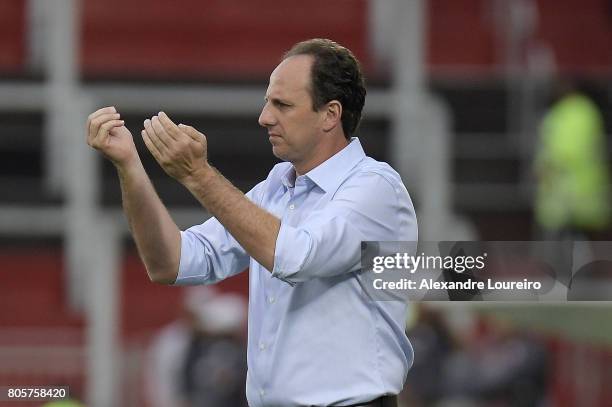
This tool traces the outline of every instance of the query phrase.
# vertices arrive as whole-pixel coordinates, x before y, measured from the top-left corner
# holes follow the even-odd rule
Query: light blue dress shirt
[[[366,402],[386,394],[400,393],[413,359],[413,351],[404,331],[409,306],[402,301],[373,301],[363,286],[368,281],[360,273],[361,241],[417,241],[417,223],[411,199],[398,174],[388,165],[366,156],[358,139],[354,137],[348,146],[308,173],[297,177],[292,165],[286,162],[277,164],[266,179],[246,194],[250,199],[282,220],[277,242],[272,273],[256,262],[215,218],[182,232],[180,267],[176,284],[211,284],[250,268],[248,335],[248,357],[247,398],[250,406],[339,406]]]

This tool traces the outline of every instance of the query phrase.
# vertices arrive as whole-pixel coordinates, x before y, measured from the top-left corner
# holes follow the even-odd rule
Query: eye
[[[291,104],[284,102],[280,100],[273,100],[273,102],[274,106],[280,109],[285,109],[291,106]]]

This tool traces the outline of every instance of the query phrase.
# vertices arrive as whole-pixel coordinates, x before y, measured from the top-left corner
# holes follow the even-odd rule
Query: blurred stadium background
[[[74,395],[93,407],[151,405],[147,375],[148,350],[157,332],[181,316],[184,290],[150,284],[132,244],[120,209],[120,193],[114,169],[85,146],[85,116],[100,106],[115,105],[134,134],[146,168],[163,200],[181,227],[201,222],[208,216],[180,186],[162,173],[138,137],[142,121],[162,109],[179,122],[188,123],[208,134],[211,162],[245,192],[266,174],[275,162],[257,119],[268,78],[283,52],[298,40],[326,36],[350,48],[362,62],[368,79],[368,98],[359,135],[369,156],[390,162],[402,175],[416,205],[422,239],[530,240],[534,238],[532,165],[539,125],[556,78],[564,74],[578,77],[602,112],[609,146],[612,127],[612,3],[608,0],[313,0],[297,2],[274,0],[156,0],[0,0],[0,380],[0,386],[69,384]],[[435,303],[416,306],[408,327],[416,347],[416,361],[403,398],[405,405],[612,406],[612,309],[608,303],[514,304]],[[219,291],[247,295],[248,278],[246,272],[220,285]],[[598,238],[612,241],[610,229]]]

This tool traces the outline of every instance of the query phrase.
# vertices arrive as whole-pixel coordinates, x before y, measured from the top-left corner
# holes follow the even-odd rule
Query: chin
[[[288,156],[285,151],[277,146],[272,146],[272,152],[274,156],[281,160],[286,161],[290,161],[289,157]]]

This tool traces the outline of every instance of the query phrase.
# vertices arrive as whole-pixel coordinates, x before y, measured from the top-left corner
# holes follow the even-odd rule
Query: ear
[[[331,131],[338,126],[341,126],[342,106],[340,102],[336,100],[331,100],[333,101],[328,102],[324,108],[324,114],[323,131],[327,132]]]

